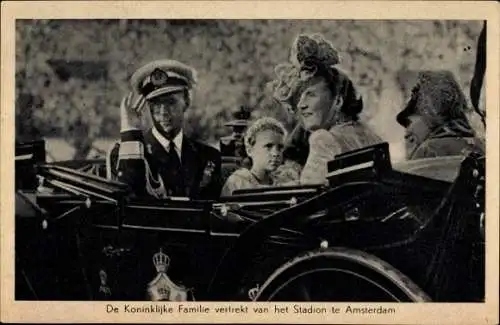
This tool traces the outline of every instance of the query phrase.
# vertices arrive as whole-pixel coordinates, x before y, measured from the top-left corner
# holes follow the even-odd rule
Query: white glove
[[[141,95],[137,95],[131,92],[122,99],[120,106],[121,126],[120,132],[124,132],[130,130],[140,129],[142,124],[141,119],[141,115],[143,110],[146,103],[145,97]]]

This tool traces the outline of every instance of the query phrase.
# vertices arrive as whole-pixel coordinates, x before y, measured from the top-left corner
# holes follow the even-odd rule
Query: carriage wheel
[[[342,248],[331,248],[322,250],[310,252],[295,258],[285,264],[274,272],[261,287],[254,300],[259,301],[347,301],[384,302],[421,302],[430,300],[428,296],[415,284],[395,268],[375,256],[355,250]]]

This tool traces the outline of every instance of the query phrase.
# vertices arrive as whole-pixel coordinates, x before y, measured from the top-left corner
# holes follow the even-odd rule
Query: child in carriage
[[[246,189],[279,185],[273,174],[281,164],[284,147],[284,142],[287,135],[287,131],[279,121],[270,117],[264,117],[257,120],[247,129],[244,139],[245,146],[248,156],[251,160],[251,168],[240,168],[231,174],[225,183],[221,192],[221,196],[231,196],[235,190]]]

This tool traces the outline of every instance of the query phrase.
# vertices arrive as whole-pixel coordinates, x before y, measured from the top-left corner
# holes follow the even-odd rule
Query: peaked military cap
[[[153,61],[139,68],[132,76],[130,80],[132,86],[134,90],[141,94],[147,99],[151,99],[164,94],[176,92],[185,89],[192,89],[196,82],[196,71],[191,67],[181,62],[173,60],[166,59]]]

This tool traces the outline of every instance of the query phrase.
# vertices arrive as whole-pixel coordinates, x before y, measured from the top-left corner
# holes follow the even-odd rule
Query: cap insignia
[[[151,74],[151,81],[153,85],[157,87],[162,86],[166,84],[168,79],[168,76],[166,72],[162,70],[157,68]]]

